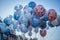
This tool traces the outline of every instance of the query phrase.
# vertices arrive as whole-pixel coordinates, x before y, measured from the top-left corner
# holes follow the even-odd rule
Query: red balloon
[[[40,30],[40,35],[43,37],[47,36],[46,35],[46,30]]]
[[[49,21],[52,21],[56,19],[57,15],[56,11],[54,9],[50,9],[47,13],[47,14]]]
[[[36,11],[37,16],[42,17],[45,13],[45,8],[41,5],[37,5],[34,9],[35,13]]]

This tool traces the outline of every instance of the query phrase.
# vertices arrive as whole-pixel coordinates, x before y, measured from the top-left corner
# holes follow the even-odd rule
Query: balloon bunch
[[[24,33],[24,34],[28,32],[28,34],[29,36],[32,36],[32,30],[34,28],[34,31],[35,33],[38,33],[38,30],[40,28],[41,30],[39,31],[40,32],[40,34],[42,37],[45,37],[47,32],[46,31],[47,30],[47,24],[49,25],[49,27],[55,27],[55,26],[59,26],[60,25],[60,18],[59,17],[60,17],[60,15],[57,15],[57,12],[54,9],[49,9],[47,12],[43,5],[41,5],[39,4],[38,6],[36,3],[31,1],[30,3],[28,3],[29,4],[23,7],[22,5],[16,6],[14,8],[15,9],[15,12],[14,12],[13,16],[11,15],[10,16],[3,19],[3,21],[0,19],[0,28],[2,32],[3,32],[8,35],[11,33],[11,34],[14,34],[15,31],[16,29],[17,31],[21,31],[22,33]],[[15,19],[13,20],[13,19]],[[48,22],[48,23],[47,23]]]

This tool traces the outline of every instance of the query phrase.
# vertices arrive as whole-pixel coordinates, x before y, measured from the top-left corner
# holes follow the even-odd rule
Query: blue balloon
[[[45,29],[47,25],[46,26],[46,21],[43,21],[42,19],[40,26],[41,29]]]
[[[8,27],[6,27],[5,35],[6,33],[6,35],[10,35],[10,28]]]
[[[17,20],[19,19],[20,15],[16,12],[14,12],[14,19]]]
[[[36,5],[36,3],[35,2],[31,2],[27,5],[33,9]]]
[[[28,32],[28,30],[26,26],[27,25],[21,24],[21,32],[26,33]]]
[[[17,22],[14,21],[13,23],[13,27],[15,30],[18,26]]]
[[[9,15],[9,18],[12,19],[12,15]]]
[[[19,6],[20,11],[23,7],[22,5],[19,5]]]
[[[32,27],[37,28],[35,27],[39,26],[41,22],[39,17],[35,16],[34,16],[31,21],[31,23]]]
[[[48,22],[48,24],[50,27],[54,27],[55,26],[50,23],[52,22]]]
[[[2,23],[2,18],[0,16],[0,23]]]
[[[48,21],[48,18],[46,14],[44,14],[40,19],[44,21]]]
[[[2,23],[2,20],[0,20],[0,23]]]
[[[3,21],[8,27],[12,22],[12,20],[8,17],[6,17]]]
[[[17,11],[19,8],[20,7],[16,6],[13,8]]]

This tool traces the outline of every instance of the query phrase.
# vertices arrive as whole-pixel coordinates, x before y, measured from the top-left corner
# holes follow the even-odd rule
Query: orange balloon
[[[46,35],[46,30],[40,30],[40,35],[43,37],[47,36]]]
[[[43,16],[45,13],[45,8],[41,5],[37,5],[34,9],[34,10],[39,17]]]

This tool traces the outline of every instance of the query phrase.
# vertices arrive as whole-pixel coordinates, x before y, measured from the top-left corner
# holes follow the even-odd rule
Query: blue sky
[[[0,0],[0,15],[2,18],[5,18],[6,16],[9,16],[10,14],[13,15],[14,12],[14,7],[16,5],[22,4],[24,6],[24,5],[27,5],[30,1],[33,1],[36,2],[37,6],[39,4],[43,5],[47,11],[48,10],[52,8],[52,9],[55,9],[58,15],[60,15],[60,0]],[[60,40],[60,27],[57,27],[57,28],[50,28],[49,30],[47,30],[47,34],[46,37],[44,38],[44,40]],[[42,40],[42,37],[41,36],[39,36],[39,39],[41,39]],[[34,35],[32,36],[33,37]],[[34,33],[33,34],[34,34]]]

